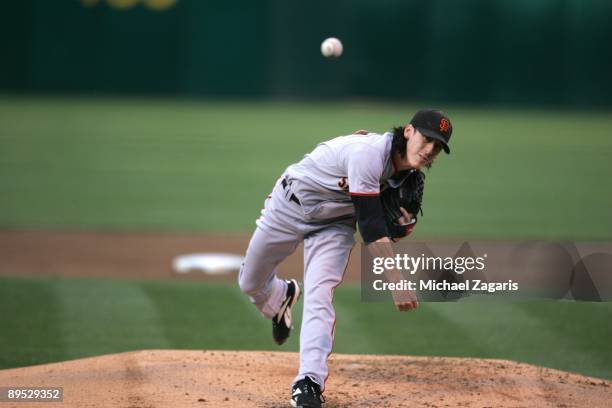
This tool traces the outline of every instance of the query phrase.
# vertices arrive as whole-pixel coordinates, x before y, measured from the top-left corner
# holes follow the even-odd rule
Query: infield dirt
[[[64,407],[237,407],[242,406],[265,407],[289,407],[289,385],[300,360],[296,353],[266,352],[188,351],[152,350],[116,354],[52,364],[0,371],[0,383],[21,386],[54,387],[64,386]],[[327,407],[596,407],[607,407],[612,399],[612,390],[608,381],[502,360],[424,357],[351,355],[332,355],[330,361],[331,375],[328,382]],[[20,407],[41,405],[20,403]]]
[[[190,253],[219,252],[244,255],[251,236],[244,234],[132,233],[122,232],[60,231],[19,230],[0,230],[0,275],[24,276],[99,277],[151,279],[176,279],[187,280],[236,281],[236,274],[220,275],[205,275],[201,272],[193,271],[187,274],[177,274],[172,268],[172,261],[176,256]],[[286,277],[302,279],[303,261],[300,249],[281,264],[280,273]],[[345,281],[359,281],[359,247],[355,246],[345,276]]]

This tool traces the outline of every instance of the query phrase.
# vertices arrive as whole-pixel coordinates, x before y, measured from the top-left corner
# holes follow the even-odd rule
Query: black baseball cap
[[[450,120],[443,111],[432,109],[423,109],[416,113],[410,122],[410,124],[420,132],[424,136],[435,139],[441,142],[444,150],[448,154],[450,153],[450,149],[448,145],[453,129]]]

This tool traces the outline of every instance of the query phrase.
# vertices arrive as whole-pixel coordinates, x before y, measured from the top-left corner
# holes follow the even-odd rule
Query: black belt
[[[289,196],[290,201],[292,201],[299,205],[300,205],[300,202],[298,198],[292,193],[290,197]],[[286,190],[289,185],[289,184],[285,178],[283,178],[281,182],[282,187]]]

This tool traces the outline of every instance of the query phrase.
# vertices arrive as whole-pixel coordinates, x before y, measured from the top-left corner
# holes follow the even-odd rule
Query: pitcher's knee
[[[249,274],[248,274],[244,264],[243,264],[238,275],[238,283],[241,291],[249,296],[253,296],[259,292],[262,288],[262,283],[254,279],[249,279]]]
[[[311,289],[307,295],[310,301],[313,305],[320,306],[327,306],[332,304],[333,298],[333,293],[331,288],[323,287],[317,287]]]

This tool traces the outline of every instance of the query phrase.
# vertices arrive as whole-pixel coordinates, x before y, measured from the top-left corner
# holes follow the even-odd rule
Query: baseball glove
[[[422,200],[424,189],[425,174],[418,170],[412,170],[399,186],[394,188],[390,186],[381,193],[381,199],[387,226],[391,238],[400,238],[409,234],[416,223],[419,212],[422,216]],[[402,207],[413,216],[413,220],[409,224],[401,225],[398,221],[402,214],[399,207]]]

